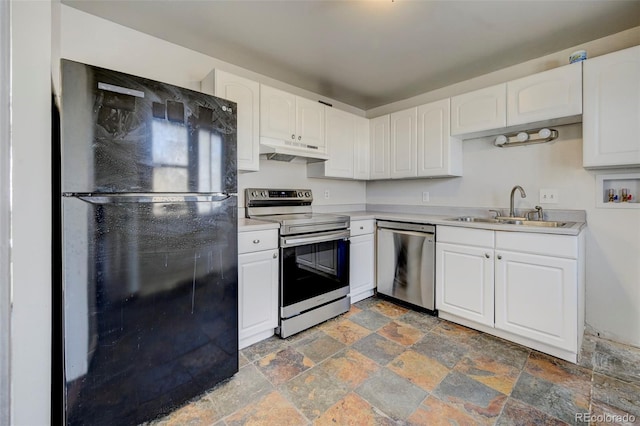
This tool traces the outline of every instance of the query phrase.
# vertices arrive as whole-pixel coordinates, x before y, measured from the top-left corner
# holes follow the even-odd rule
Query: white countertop
[[[482,229],[504,231],[538,233],[565,235],[578,235],[582,229],[586,226],[586,222],[575,222],[572,226],[564,228],[544,227],[474,222],[460,222],[449,220],[450,218],[465,215],[439,215],[427,214],[405,213],[395,213],[364,210],[366,211],[340,212],[340,214],[351,216],[351,220],[362,220],[366,219],[387,220],[418,223],[425,224],[442,225]]]
[[[451,213],[443,215],[426,213],[409,213],[389,212],[370,210],[359,210],[357,211],[337,211],[336,214],[348,215],[353,220],[386,220],[427,224],[452,226],[502,231],[538,233],[562,235],[578,235],[586,226],[586,222],[563,219],[561,221],[575,222],[572,226],[564,228],[544,227],[474,222],[461,222],[449,220],[453,217],[466,216],[461,212]],[[238,218],[238,228],[239,232],[246,232],[270,229],[279,229],[279,223],[262,221],[254,219]]]
[[[246,232],[262,230],[271,229],[279,229],[280,225],[274,222],[269,222],[246,218],[240,217],[238,220],[238,232]]]

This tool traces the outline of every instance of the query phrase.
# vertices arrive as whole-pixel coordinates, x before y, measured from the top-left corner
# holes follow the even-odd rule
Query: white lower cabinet
[[[577,351],[577,335],[578,331],[577,316],[577,260],[499,250],[496,257],[495,306],[495,327],[519,335],[571,351]]]
[[[277,230],[251,232],[240,232],[239,237],[238,276],[239,295],[239,349],[243,348],[272,336],[278,324],[278,295],[279,273],[279,253],[277,247]],[[270,247],[265,250],[266,246]],[[258,251],[254,251],[257,247]]]
[[[493,248],[477,247],[444,243],[438,243],[436,247],[437,271],[436,283],[437,309],[448,312],[473,321],[490,326],[494,325],[494,283]]]
[[[584,234],[576,236],[520,232],[506,232],[439,226],[437,230],[436,261],[436,306],[443,318],[519,343],[572,362],[577,362],[584,326]]]
[[[350,256],[350,291],[351,303],[355,303],[371,296],[374,294],[375,286],[374,272],[375,262],[374,220],[361,220],[351,221]]]

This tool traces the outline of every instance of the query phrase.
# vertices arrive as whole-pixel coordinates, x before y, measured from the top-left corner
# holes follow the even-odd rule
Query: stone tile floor
[[[586,335],[581,363],[575,365],[506,341],[414,311],[375,297],[356,303],[348,313],[286,339],[274,337],[242,350],[240,356],[240,371],[232,378],[220,384],[198,399],[151,423],[155,425],[278,425],[552,425],[575,424],[640,424],[640,350]]]

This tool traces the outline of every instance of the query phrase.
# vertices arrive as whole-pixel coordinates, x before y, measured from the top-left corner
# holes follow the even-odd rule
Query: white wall
[[[12,139],[12,286],[11,377],[12,383],[11,420],[14,425],[49,425],[50,399],[51,305],[51,148],[51,80],[50,71],[51,49],[51,3],[47,1],[16,1],[11,1],[12,25]]]
[[[545,208],[586,210],[588,226],[586,242],[586,323],[603,336],[640,347],[640,238],[640,209],[612,209],[596,208],[596,174],[623,173],[625,170],[586,171],[582,166],[582,139],[581,124],[557,127],[561,136],[554,142],[520,147],[498,148],[492,145],[492,137],[463,141],[463,158],[464,176],[460,178],[368,182],[367,187],[367,203],[378,204],[422,205],[422,191],[429,191],[431,200],[428,205],[480,207],[509,207],[509,192],[515,184],[523,185],[528,198],[522,199],[516,194],[516,207],[530,209],[540,204],[539,193],[540,188],[554,188],[559,190],[559,204],[541,205]],[[630,30],[496,72],[366,112],[368,117],[373,117],[517,78],[567,63],[569,52],[584,48],[592,57],[640,44],[640,26]]]

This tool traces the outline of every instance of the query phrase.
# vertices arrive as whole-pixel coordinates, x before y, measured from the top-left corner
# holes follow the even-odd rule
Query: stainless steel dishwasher
[[[422,224],[386,221],[377,221],[376,277],[378,294],[390,297],[435,312],[435,226]]]

